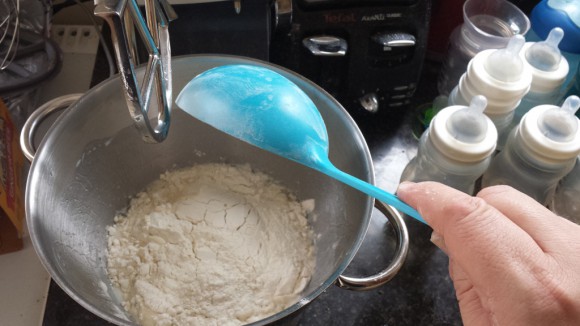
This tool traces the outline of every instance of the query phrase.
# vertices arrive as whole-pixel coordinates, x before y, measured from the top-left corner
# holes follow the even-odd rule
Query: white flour
[[[309,281],[314,268],[313,234],[307,223],[305,207],[296,201],[286,190],[264,174],[255,173],[247,166],[232,166],[220,164],[207,164],[164,174],[147,189],[132,200],[126,216],[117,216],[115,225],[109,228],[108,255],[108,272],[112,281],[122,292],[125,307],[142,325],[238,325],[256,321],[280,311],[297,301],[301,292]]]

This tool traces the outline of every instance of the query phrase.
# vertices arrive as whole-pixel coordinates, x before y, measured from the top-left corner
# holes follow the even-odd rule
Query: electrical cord
[[[99,25],[95,18],[94,14],[79,0],[74,0],[84,12],[88,15],[91,20],[99,38],[100,43],[106,58],[109,68],[109,77],[112,77],[115,73],[116,65],[114,61],[109,47],[106,42]]]

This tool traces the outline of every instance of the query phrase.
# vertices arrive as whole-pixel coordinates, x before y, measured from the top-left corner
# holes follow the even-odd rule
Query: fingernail
[[[448,256],[447,249],[444,238],[438,233],[436,232],[432,232],[431,236],[430,241],[445,253],[446,253]]]
[[[405,181],[403,181],[398,185],[397,192],[401,191],[399,190],[404,190],[409,188],[410,187],[414,184],[413,182]]]

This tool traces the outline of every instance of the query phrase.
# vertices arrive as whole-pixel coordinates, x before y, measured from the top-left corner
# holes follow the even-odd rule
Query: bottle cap
[[[556,71],[559,67],[562,56],[558,47],[558,46],[564,35],[562,28],[556,27],[551,30],[545,41],[535,43],[525,50],[525,60],[533,67],[542,71]]]
[[[530,66],[524,63],[520,53],[521,47],[525,44],[523,36],[519,35],[514,35],[510,40],[507,47],[503,49],[486,50],[479,53],[469,62],[467,70],[460,80],[458,86],[457,94],[449,99],[458,99],[462,98],[467,102],[477,95],[482,95],[486,97],[488,102],[485,113],[489,115],[499,116],[509,114],[514,111],[519,104],[521,100],[530,89],[532,81],[532,72]]]
[[[505,48],[494,51],[487,59],[484,63],[484,68],[491,77],[503,82],[514,82],[519,80],[524,70],[524,63],[520,57],[519,53],[525,42],[525,38],[521,35],[514,35],[510,40]]]
[[[569,18],[576,26],[580,27],[580,4],[575,0],[548,0],[548,6],[561,11],[565,12]]]
[[[555,162],[572,159],[580,154],[580,122],[574,114],[580,107],[580,98],[574,95],[567,98],[562,107],[551,105],[544,105],[536,106],[524,115],[520,124],[519,131],[525,147],[539,160],[546,162]]]
[[[487,104],[487,100],[484,96],[478,95],[472,99],[469,107],[463,106],[450,106],[443,109],[435,116],[431,123],[430,130],[430,136],[433,143],[438,150],[443,154],[455,160],[462,162],[478,162],[486,158],[494,152],[498,136],[497,131],[493,123],[483,112]]]

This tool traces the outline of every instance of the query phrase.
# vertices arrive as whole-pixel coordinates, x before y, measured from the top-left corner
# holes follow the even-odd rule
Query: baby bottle
[[[552,29],[545,41],[535,42],[527,42],[523,47],[520,53],[523,62],[528,66],[532,73],[532,80],[530,90],[524,97],[519,105],[515,110],[514,123],[517,124],[521,118],[527,111],[536,106],[544,104],[550,104],[555,105],[559,104],[563,96],[563,86],[569,71],[569,66],[566,58],[562,56],[558,46],[564,35],[563,30],[558,27]]]
[[[556,189],[551,206],[553,212],[578,224],[580,224],[580,157],[578,157],[575,166],[571,172],[569,173],[561,180]]]
[[[482,95],[473,97],[469,107],[457,105],[447,107],[438,112],[432,120],[429,127],[421,136],[417,155],[406,166],[401,177],[401,181],[437,181],[469,194],[474,192],[475,183],[489,166],[491,155],[495,149],[497,138],[497,132],[492,122],[483,112],[487,101]]]
[[[563,56],[567,59],[569,66],[569,72],[563,86],[566,91],[572,84],[572,79],[578,68],[580,60],[580,1],[576,0],[541,0],[533,9],[530,15],[531,24],[531,28],[526,35],[527,41],[535,42],[546,38],[549,32],[555,27],[560,27],[564,32],[564,36],[559,46]]]
[[[495,156],[488,169],[484,174],[482,180],[483,187],[501,184],[509,185],[529,195],[543,205],[547,206],[552,198],[557,184],[574,166],[576,158],[580,152],[580,122],[574,114],[580,106],[580,99],[576,96],[569,96],[561,107],[550,105],[543,105],[537,106],[526,113],[520,122],[509,135],[504,150]]]
[[[476,95],[480,94],[486,97],[488,102],[484,113],[493,121],[498,133],[498,149],[502,148],[514,116],[514,111],[524,96],[529,91],[532,80],[531,70],[525,65],[519,53],[525,42],[524,36],[516,35],[511,38],[506,48],[500,49],[485,50],[477,54],[469,63],[466,73],[462,75],[458,85],[454,88],[449,97],[449,105],[466,105]]]
[[[513,35],[525,35],[530,27],[530,22],[526,14],[508,0],[465,0],[463,7],[463,23],[455,28],[450,37],[447,54],[438,77],[438,90],[441,95],[449,96],[450,92],[458,83],[461,76],[465,72],[469,62],[476,54],[484,50],[504,48]]]

